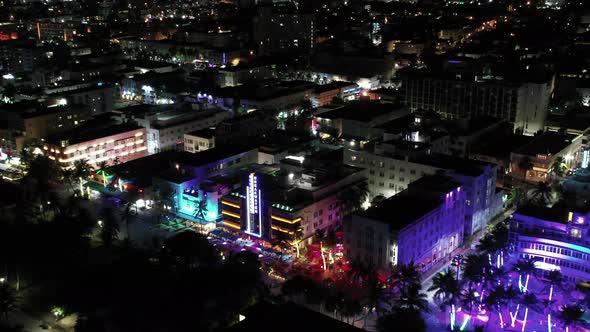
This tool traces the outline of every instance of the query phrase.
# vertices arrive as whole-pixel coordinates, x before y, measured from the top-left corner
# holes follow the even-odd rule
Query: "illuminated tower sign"
[[[262,237],[262,201],[261,192],[258,187],[258,182],[255,173],[250,173],[249,178],[248,184],[246,192],[247,218],[246,233],[258,237]]]

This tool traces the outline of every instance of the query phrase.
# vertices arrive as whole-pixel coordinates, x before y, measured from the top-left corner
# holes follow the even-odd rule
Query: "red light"
[[[144,191],[142,189],[138,189],[138,192],[141,193]]]

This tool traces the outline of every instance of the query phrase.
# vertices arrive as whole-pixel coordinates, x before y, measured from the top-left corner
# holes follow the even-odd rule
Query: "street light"
[[[0,277],[0,284],[5,283],[6,282],[6,278],[2,277],[1,279]]]
[[[102,220],[98,220],[98,226],[102,228],[103,226],[103,221]]]

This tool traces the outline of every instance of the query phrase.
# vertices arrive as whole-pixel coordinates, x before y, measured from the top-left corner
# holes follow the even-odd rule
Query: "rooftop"
[[[438,168],[442,169],[451,170],[456,173],[468,176],[477,177],[484,173],[484,167],[491,166],[491,164],[479,161],[447,155],[441,154],[432,154],[420,158],[416,162]]]
[[[173,151],[166,151],[147,156],[109,167],[105,170],[108,173],[116,174],[126,180],[131,182],[134,186],[143,188],[151,185],[152,179],[153,176],[161,172],[169,167],[169,162],[177,152]]]
[[[213,138],[215,135],[215,129],[211,128],[205,128],[203,129],[202,129],[190,132],[185,134],[185,135],[198,137],[207,138]]]
[[[214,162],[247,152],[255,149],[256,148],[234,144],[226,145],[220,146],[197,153],[181,152],[178,153],[173,161],[187,166],[198,167],[210,164]]]
[[[526,205],[516,209],[515,214],[533,217],[538,219],[556,222],[567,224],[568,222],[569,211],[563,208],[553,207],[549,207],[533,205]]]
[[[140,130],[145,128],[130,124],[117,124],[111,121],[109,122],[103,121],[92,120],[84,122],[83,125],[67,131],[51,135],[45,138],[46,141],[59,146],[62,141],[68,141],[67,145],[72,145],[96,139],[98,139],[110,136],[135,130]]]
[[[558,132],[544,132],[544,133],[536,137],[529,143],[514,151],[514,153],[531,156],[544,155],[555,155],[569,146],[572,142],[581,137],[579,135],[556,133]]]
[[[353,101],[339,108],[321,113],[317,117],[325,119],[345,119],[363,122],[368,122],[376,118],[386,114],[392,112],[402,109],[402,107],[398,105],[366,101]]]
[[[326,84],[321,85],[317,85],[314,89],[315,94],[316,93],[321,93],[337,89],[339,89],[352,86],[357,86],[357,84],[352,82],[340,81],[333,81],[333,82]]]
[[[410,195],[406,190],[385,200],[375,207],[370,208],[359,215],[364,217],[377,220],[388,223],[393,230],[400,230],[437,208],[443,202],[439,199],[435,199],[430,197]]]

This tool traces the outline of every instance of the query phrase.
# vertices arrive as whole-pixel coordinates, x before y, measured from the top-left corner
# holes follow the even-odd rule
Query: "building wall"
[[[383,220],[368,218],[364,216],[354,215],[350,221],[345,222],[344,233],[344,243],[346,255],[350,260],[358,260],[365,264],[373,264],[379,268],[388,270],[395,265],[413,263],[425,269],[435,262],[447,256],[462,244],[464,236],[463,231],[463,221],[464,207],[462,195],[455,190],[455,195],[433,210],[418,218],[407,226],[397,231],[390,228],[390,223],[395,223],[395,211]]]
[[[147,156],[147,145],[145,141],[146,131],[142,128],[98,138],[75,144],[68,144],[67,141],[60,145],[55,145],[47,143],[43,145],[43,149],[50,159],[57,160],[62,167],[69,167],[73,165],[76,160],[87,159],[90,165],[96,168],[98,163],[104,161],[112,163],[116,157],[122,163],[146,156]]]
[[[195,136],[186,134],[184,136],[184,151],[194,153],[204,151],[215,147],[215,137],[208,138]]]
[[[197,130],[207,128],[216,125],[228,117],[228,112],[216,112],[208,117],[191,120],[182,123],[161,128],[156,128],[152,127],[148,128],[148,152],[151,154],[175,148],[185,142],[184,134]]]
[[[444,118],[453,119],[476,116],[489,116],[504,120],[514,125],[514,129],[522,129],[524,134],[531,135],[543,128],[548,109],[548,103],[551,91],[552,82],[537,84],[533,83],[513,84],[504,84],[496,82],[482,82],[411,77],[406,76],[402,80],[401,94],[405,104],[413,110],[419,109],[434,110],[440,113]]]
[[[590,279],[590,242],[585,240],[588,227],[587,216],[582,217],[582,223],[577,222],[579,214],[572,212],[569,217],[573,220],[566,224],[554,222],[515,213],[510,222],[510,235],[512,247],[516,254],[522,257],[534,258],[550,265],[544,270],[559,269],[564,276],[571,280],[581,280],[586,281]]]
[[[495,194],[497,171],[497,166],[491,164],[484,168],[484,174],[478,177],[467,176],[431,166],[385,156],[376,155],[366,151],[356,151],[349,149],[344,149],[344,163],[358,167],[367,168],[368,185],[371,199],[381,195],[387,198],[407,189],[408,185],[425,175],[431,175],[444,170],[446,175],[461,183],[465,191],[465,197],[466,213],[464,217],[465,226],[464,233],[470,235],[485,228],[486,224],[499,212]]]

